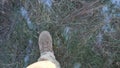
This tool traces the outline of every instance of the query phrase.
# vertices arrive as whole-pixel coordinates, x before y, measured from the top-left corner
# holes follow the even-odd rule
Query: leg
[[[52,46],[52,40],[51,36],[48,31],[45,31],[41,32],[41,33],[39,37],[39,46],[40,52],[41,54],[39,55],[41,55],[39,59],[38,58],[38,62],[36,62],[28,66],[27,68],[60,68],[60,64],[59,63],[55,58]]]
[[[39,55],[41,55],[39,59],[37,60],[40,61],[46,61],[47,60],[52,62],[58,67],[56,68],[60,68],[60,66],[58,62],[55,58],[52,44],[52,38],[49,32],[48,31],[45,31],[41,32],[41,33],[39,37],[39,46],[40,52],[41,54]]]

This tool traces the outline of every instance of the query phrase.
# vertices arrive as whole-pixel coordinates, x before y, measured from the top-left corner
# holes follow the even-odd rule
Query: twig
[[[72,20],[77,16],[81,17],[85,14],[91,13],[92,11],[97,9],[101,7],[101,5],[96,8],[92,9],[94,5],[95,7],[96,4],[99,5],[99,0],[96,1],[91,4],[87,3],[85,3],[81,2],[84,4],[82,8],[71,13],[66,16],[61,22],[61,23],[65,23],[67,21],[71,21]]]

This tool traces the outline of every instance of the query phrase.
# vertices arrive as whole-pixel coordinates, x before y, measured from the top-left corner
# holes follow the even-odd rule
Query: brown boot
[[[53,49],[52,46],[52,39],[49,32],[48,31],[45,31],[41,32],[41,33],[39,37],[39,46],[41,55],[39,59],[38,58],[38,62],[36,62],[28,66],[27,68],[60,68],[60,64],[59,63],[56,59],[54,55]]]
[[[40,52],[41,54],[45,52],[52,52],[53,54],[52,42],[52,38],[49,32],[48,31],[45,31],[41,32],[41,33],[39,37],[39,46]]]

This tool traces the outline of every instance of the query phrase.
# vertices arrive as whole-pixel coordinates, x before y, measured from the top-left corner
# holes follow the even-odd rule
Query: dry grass
[[[104,33],[101,28],[103,27],[104,23],[103,24],[104,17],[101,13],[101,8],[106,4],[111,4],[107,1],[101,0],[103,1],[96,0],[98,1],[92,0],[88,1],[78,0],[77,1],[73,0],[59,0],[61,1],[56,0],[53,4],[52,9],[49,10],[51,11],[46,10],[43,5],[34,0],[23,0],[19,2],[21,3],[19,7],[12,7],[15,8],[10,11],[11,15],[5,15],[8,20],[12,20],[12,23],[15,23],[12,28],[10,28],[11,31],[8,30],[8,35],[5,35],[7,39],[3,41],[0,45],[0,68],[22,68],[25,66],[24,59],[25,55],[26,57],[26,49],[29,48],[30,50],[30,54],[29,52],[30,58],[28,64],[30,64],[38,60],[39,55],[38,42],[38,36],[40,32],[44,30],[48,30],[51,34],[53,39],[53,43],[55,54],[57,59],[60,63],[62,68],[73,68],[76,63],[80,64],[81,68],[119,68],[120,66],[120,38],[119,33],[120,35],[120,22],[119,24],[120,19],[119,17],[115,17],[111,19],[110,24],[110,26],[114,28],[116,32],[108,33],[110,32]],[[28,12],[30,19],[32,22],[34,29],[29,29],[29,28],[24,18],[20,13],[19,8],[20,10],[20,6],[24,6],[25,8]],[[103,36],[102,42],[100,47],[97,41],[97,36],[100,32],[104,35]],[[29,41],[30,38],[33,42],[31,47],[28,47]],[[0,15],[0,21],[5,20],[4,15]],[[5,38],[1,36],[4,35],[0,33],[2,40]],[[118,8],[116,12],[120,11]],[[0,24],[0,28],[2,26],[1,22]],[[7,30],[2,31],[6,33]],[[8,22],[7,20],[4,24]]]

